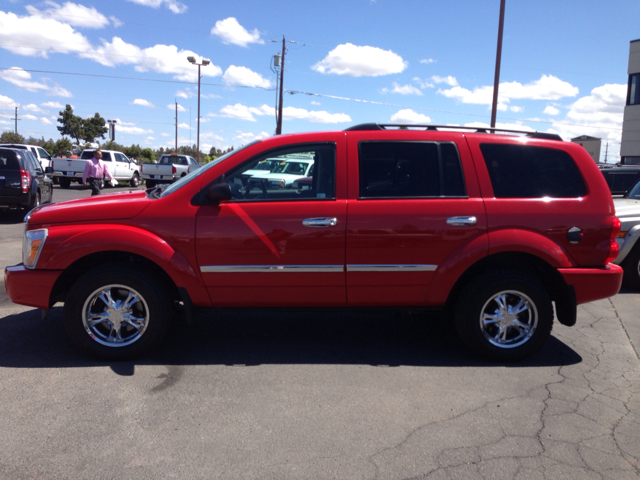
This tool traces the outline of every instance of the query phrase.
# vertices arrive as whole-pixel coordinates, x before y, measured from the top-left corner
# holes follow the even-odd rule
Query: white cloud
[[[35,116],[30,114],[24,114],[20,116],[22,119],[31,120],[36,120],[39,118]]]
[[[564,140],[568,140],[577,136],[586,135],[603,138],[603,146],[606,141],[610,142],[609,154],[615,157],[617,154],[621,137],[624,109],[626,102],[627,84],[606,84],[592,90],[589,95],[581,98],[572,104],[565,119],[555,119],[552,127],[549,131],[560,134]]]
[[[188,86],[185,90],[178,90],[175,95],[182,98],[188,99],[194,97],[195,95],[190,89]]]
[[[119,118],[115,118],[114,121],[116,122],[117,126],[123,126],[121,125],[128,126],[134,126],[135,124],[135,122],[127,122],[123,121]]]
[[[420,60],[420,63],[425,64],[429,64],[434,63],[437,61],[429,57],[429,59],[424,59]]]
[[[137,98],[132,102],[130,102],[134,105],[142,106],[150,108],[156,108],[154,104],[144,99]]]
[[[32,92],[42,91],[50,95],[54,96],[71,97],[72,95],[69,91],[57,85],[52,86],[45,83],[41,83],[32,81],[30,73],[18,67],[13,67],[6,70],[0,70],[0,78],[13,84],[22,89]]]
[[[21,110],[31,111],[35,112],[44,113],[48,113],[48,111],[42,109],[35,104],[29,104],[20,107]]]
[[[259,74],[245,67],[240,67],[232,65],[227,68],[222,78],[226,84],[231,86],[235,85],[268,88],[272,85],[270,80],[263,77]]]
[[[34,16],[19,17],[13,13],[0,11],[0,45],[14,54],[47,58],[49,53],[78,53],[91,51],[93,47],[83,35],[75,31],[70,25],[51,18],[46,18]]]
[[[184,112],[188,110],[182,106],[179,103],[177,106],[177,110],[180,112]],[[175,103],[173,104],[169,104],[168,103],[167,108],[175,111],[176,107]]]
[[[334,114],[324,111],[307,111],[306,109],[291,107],[285,107],[283,110],[283,120],[298,119],[306,120],[313,123],[338,123],[351,122],[352,120],[350,116],[342,113]],[[274,114],[276,109],[271,109]]]
[[[253,141],[262,139],[270,137],[268,133],[264,131],[258,134],[250,132],[244,132],[237,130],[236,132],[237,134],[232,138],[239,140],[241,144],[245,144]]]
[[[125,126],[124,126],[120,124],[116,126],[116,132],[119,133],[132,134],[137,135],[148,134],[155,133],[150,129],[144,129],[139,127]]]
[[[349,43],[338,46],[330,52],[324,59],[313,66],[312,69],[320,73],[327,74],[347,75],[355,77],[366,76],[378,76],[403,72],[409,64],[400,57],[400,56],[389,50],[383,50],[377,47],[363,46],[357,46]]]
[[[53,123],[50,120],[45,117],[44,117],[40,119],[41,123],[45,125],[50,125]]]
[[[154,8],[157,8],[163,5],[174,13],[182,13],[187,10],[187,6],[184,4],[176,0],[127,0],[137,4]]]
[[[431,123],[431,118],[423,114],[419,114],[411,109],[404,109],[400,110],[391,116],[390,120],[394,123],[411,124],[426,124]]]
[[[437,84],[444,83],[450,86],[454,87],[459,85],[457,80],[455,77],[451,76],[442,77],[437,75],[435,75],[431,77],[432,81]]]
[[[65,106],[58,102],[56,102],[50,101],[52,102],[47,102],[41,103],[41,106],[53,108],[65,109]]]
[[[160,73],[174,74],[173,78],[184,81],[197,81],[198,69],[187,62],[186,58],[190,56],[201,57],[190,50],[179,50],[176,46],[159,44],[148,48],[142,49],[132,44],[127,43],[118,37],[113,37],[111,42],[103,41],[103,45],[84,52],[79,55],[83,58],[88,58],[106,66],[114,67],[118,65],[129,64],[135,65],[135,70],[141,72],[154,71]],[[201,75],[206,76],[218,76],[222,74],[221,68],[213,64],[201,68]]]
[[[146,138],[147,141],[155,140],[155,138],[150,136],[149,136],[147,137]]]
[[[292,107],[285,107],[283,110],[283,120],[299,119],[306,120],[313,123],[339,123],[352,121],[349,115],[340,113],[334,114],[324,111],[309,111],[305,109]],[[256,121],[255,115],[261,116],[266,115],[275,116],[275,108],[267,105],[263,105],[259,108],[246,106],[241,104],[229,105],[222,108],[218,116],[233,118],[250,121]]]
[[[171,135],[172,134],[165,133],[161,133],[161,136],[166,137],[170,137]]]
[[[312,100],[310,103],[313,105],[321,105],[321,103],[317,101]]]
[[[213,132],[209,131],[210,132],[205,132],[201,133],[200,138],[206,140],[211,140],[224,141],[226,140],[222,137],[218,135]],[[209,149],[211,148],[209,145]]]
[[[123,25],[123,24],[124,23],[114,16],[110,16],[109,19],[111,22],[114,28],[117,28]]]
[[[98,11],[93,7],[87,7],[67,1],[64,5],[60,5],[52,1],[46,1],[45,4],[51,7],[45,10],[39,10],[35,7],[30,5],[26,6],[27,11],[34,17],[53,18],[59,21],[76,27],[85,28],[103,28],[109,24],[109,19]]]
[[[211,30],[211,34],[220,37],[224,44],[233,44],[246,47],[251,43],[256,43],[263,44],[264,42],[260,37],[259,30],[255,29],[250,33],[238,23],[237,19],[233,17],[230,17],[224,20],[217,21],[215,25]]]
[[[383,88],[382,91],[384,93],[396,93],[404,95],[417,95],[421,96],[424,94],[420,90],[412,85],[407,84],[402,86],[397,83],[398,82],[393,82],[393,87],[390,91],[388,88]]]
[[[505,82],[500,84],[498,95],[499,102],[503,103],[508,103],[511,99],[542,100],[557,100],[564,97],[571,97],[576,96],[579,92],[578,88],[551,75],[543,75],[540,79],[524,85],[518,82]],[[449,98],[454,98],[463,103],[474,104],[482,104],[489,105],[492,103],[493,91],[493,86],[488,86],[476,87],[473,91],[457,86],[452,88],[447,90],[439,89],[437,93],[441,94]]]
[[[549,105],[544,109],[543,113],[545,114],[554,116],[559,114],[560,112],[560,110],[553,106]]]
[[[19,104],[12,99],[8,97],[4,96],[0,94],[0,109],[13,109],[17,106],[19,106]]]
[[[178,126],[178,128],[191,130],[193,128],[188,125],[189,124],[183,123],[179,123]]]
[[[419,77],[415,77],[414,76],[413,81],[417,83],[421,89],[430,88],[434,88],[435,85],[432,81],[424,79],[426,80],[422,81]]]
[[[520,113],[524,111],[524,107],[518,106],[511,106],[510,105],[509,110],[513,112]]]

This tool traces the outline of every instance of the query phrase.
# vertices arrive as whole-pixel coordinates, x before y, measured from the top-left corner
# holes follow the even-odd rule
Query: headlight
[[[25,231],[23,242],[23,263],[25,267],[31,269],[35,268],[38,259],[47,237],[48,233],[48,229],[40,229],[36,230]]]

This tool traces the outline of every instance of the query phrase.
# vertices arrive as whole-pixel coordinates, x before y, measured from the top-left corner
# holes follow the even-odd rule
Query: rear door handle
[[[457,217],[451,217],[446,220],[447,225],[456,226],[466,226],[475,225],[477,222],[477,218],[474,216],[461,216]]]
[[[337,225],[337,218],[330,218],[322,217],[320,218],[309,218],[302,221],[303,226],[308,227],[328,227]]]

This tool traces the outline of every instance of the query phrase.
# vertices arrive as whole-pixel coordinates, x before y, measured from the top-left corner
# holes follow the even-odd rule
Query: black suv
[[[42,203],[48,203],[52,201],[52,180],[44,172],[40,163],[30,151],[11,148],[0,148],[0,208],[20,208],[28,211]]]

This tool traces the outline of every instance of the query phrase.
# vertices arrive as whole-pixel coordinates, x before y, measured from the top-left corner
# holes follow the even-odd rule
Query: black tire
[[[623,285],[628,288],[636,290],[640,290],[640,243],[635,245],[635,246],[627,257],[622,263],[622,267],[624,271],[623,281]]]
[[[71,180],[67,178],[60,178],[59,181],[60,187],[64,189],[68,189],[69,188],[71,184]]]
[[[64,307],[64,319],[66,330],[75,344],[93,356],[103,359],[114,360],[129,359],[140,356],[157,347],[165,336],[173,317],[173,304],[169,289],[149,272],[126,264],[117,264],[97,267],[80,277],[72,287],[68,293]],[[106,319],[92,324],[90,320],[92,312],[94,319]],[[135,295],[135,302],[130,295]],[[117,331],[117,336],[111,335]]]
[[[145,182],[146,188],[154,188],[156,185],[157,184],[156,181],[150,180],[146,180]]]
[[[454,317],[455,325],[459,336],[463,343],[477,354],[488,359],[508,362],[520,360],[539,350],[549,337],[553,324],[553,309],[551,300],[547,292],[538,281],[525,274],[510,270],[499,270],[476,277],[467,284],[456,302]],[[519,305],[524,308],[518,311],[512,310]]]
[[[139,178],[138,174],[134,174],[131,180],[130,181],[130,186],[134,188],[137,188],[139,185]]]

